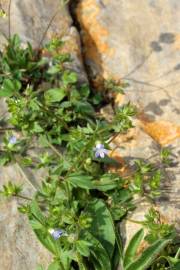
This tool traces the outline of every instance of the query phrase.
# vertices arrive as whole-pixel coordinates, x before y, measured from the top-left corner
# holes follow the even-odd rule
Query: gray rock
[[[155,1],[149,0],[100,0],[80,0],[76,8],[76,16],[81,28],[81,33],[84,57],[89,70],[89,74],[96,87],[100,86],[103,80],[112,79],[119,81],[124,80],[130,84],[126,91],[126,97],[119,95],[116,98],[117,104],[121,105],[129,100],[136,104],[140,112],[139,119],[136,123],[136,127],[126,136],[119,136],[114,142],[119,148],[116,154],[125,164],[131,162],[138,158],[146,160],[151,156],[159,153],[160,146],[170,146],[175,159],[172,166],[166,172],[166,178],[162,184],[162,195],[159,201],[157,201],[157,207],[169,222],[175,222],[178,226],[180,213],[179,196],[180,185],[179,156],[180,120],[179,113],[180,95],[179,86],[180,56],[179,52],[180,46],[180,26],[179,22],[180,12],[180,0],[167,1],[159,0]],[[128,241],[138,228],[138,226],[127,221],[124,228],[126,237]],[[133,219],[143,220],[144,215],[148,208],[142,203],[133,214]]]
[[[170,1],[134,0],[110,0],[80,0],[76,10],[76,15],[81,27],[81,33],[83,44],[83,49],[86,62],[93,80],[100,83],[102,79],[106,79],[113,78],[119,80],[125,80],[130,83],[130,87],[125,90],[130,99],[140,107],[152,121],[160,121],[161,120],[173,123],[179,127],[180,123],[179,112],[179,104],[180,100],[179,91],[179,70],[180,56],[179,52],[180,44],[180,38],[179,34],[180,28],[179,20],[180,12],[180,4],[179,0]]]
[[[70,52],[73,59],[73,64],[68,67],[77,71],[80,75],[80,81],[87,81],[86,75],[84,71],[81,56],[80,43],[78,33],[72,24],[72,20],[66,8],[60,5],[60,0],[12,0],[10,22],[10,34],[18,33],[24,43],[28,41],[36,48],[38,48],[44,36],[43,44],[55,36],[61,37],[65,42],[64,51]],[[43,264],[46,268],[51,259],[51,255],[40,243],[36,238],[30,226],[26,217],[19,213],[17,209],[19,200],[15,199],[5,201],[1,199],[0,208],[0,270],[8,269],[9,270],[35,270],[38,264]],[[31,196],[40,183],[40,181],[44,175],[44,171],[33,172],[23,168],[20,169],[17,165],[12,165],[5,167],[0,167],[0,187],[9,181],[23,184],[24,188],[24,195]],[[9,36],[8,22],[8,18],[0,18],[0,26],[1,30],[0,39],[1,48],[6,41],[3,35]],[[7,112],[5,103],[1,98],[0,105],[0,116]],[[8,10],[8,1],[1,1],[3,9],[7,12]],[[56,14],[45,36],[48,25],[55,13]],[[26,179],[29,174],[31,182],[27,182]],[[2,143],[0,139],[0,144]]]

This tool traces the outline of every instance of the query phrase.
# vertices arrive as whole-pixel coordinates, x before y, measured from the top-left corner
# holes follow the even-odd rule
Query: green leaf
[[[92,235],[91,233],[87,232],[86,231],[86,236],[87,236],[86,240],[90,242],[92,245],[92,246],[90,250],[92,256],[92,260],[96,270],[112,270],[111,266],[111,262],[109,256],[107,252],[99,240]]]
[[[167,260],[169,261],[173,264],[176,265],[174,264],[180,263],[180,259],[176,258],[174,258],[169,256],[165,258],[169,259]]]
[[[21,40],[20,42],[20,38],[16,33],[9,41],[11,46],[16,50],[20,48]]]
[[[93,95],[92,100],[93,104],[96,105],[100,104],[103,100],[102,94],[100,93],[95,93],[97,94]]]
[[[4,153],[3,152],[1,156],[0,154],[0,166],[4,166],[9,160],[10,162],[10,157],[6,154]]]
[[[50,67],[47,72],[48,74],[52,75],[56,74],[60,72],[60,67],[56,65],[51,67]]]
[[[52,253],[57,256],[59,255],[58,246],[57,242],[54,241],[56,240],[53,240],[51,236],[47,234],[45,234],[45,232],[41,230],[38,230],[34,229],[34,231],[37,237],[42,244]]]
[[[79,187],[85,189],[93,189],[93,185],[91,180],[92,178],[91,176],[83,175],[81,175],[74,173],[75,174],[71,174],[67,177],[67,181],[71,183],[73,187]]]
[[[83,101],[84,102],[78,101],[75,103],[76,108],[75,106],[76,113],[77,112],[78,112],[82,114],[86,114],[91,115],[94,113],[94,109],[90,103]]]
[[[51,252],[56,255],[58,255],[59,254],[58,249],[57,242],[55,242],[51,236],[47,231],[46,224],[46,220],[41,211],[36,201],[34,199],[30,205],[30,210],[29,219],[33,229],[37,237],[42,244]],[[40,224],[42,225],[40,228]],[[39,225],[37,224],[40,223]]]
[[[101,242],[96,242],[96,244],[95,248],[93,247],[92,246],[91,253],[96,260],[96,263],[94,260],[95,268],[97,270],[102,270],[106,269],[107,270],[111,270],[111,264],[110,259],[107,253],[103,247],[100,243]],[[98,246],[96,245],[99,244]]]
[[[69,71],[65,71],[62,77],[63,82],[65,86],[69,84],[73,84],[77,82],[77,74],[74,72]]]
[[[66,91],[62,88],[52,88],[45,92],[45,96],[44,94],[46,102],[49,103],[60,102],[66,95]]]
[[[46,223],[46,220],[41,211],[41,210],[38,205],[36,201],[34,200],[33,200],[30,205],[31,216],[32,214],[34,220],[35,217],[37,220],[38,221],[43,225],[47,224]]]
[[[77,260],[75,252],[72,250],[63,250],[63,251],[60,255],[61,262],[64,268],[63,270],[66,269],[70,269],[70,267],[72,260],[76,260],[75,261]]]
[[[93,184],[94,186],[97,190],[105,192],[116,188],[117,187],[117,183],[115,183],[108,181],[105,183],[105,182],[103,183],[99,181],[93,181]]]
[[[115,235],[114,226],[111,215],[108,209],[105,204],[105,203],[101,200],[96,199],[89,203],[89,204],[87,208],[87,212],[91,215],[92,219],[91,227],[89,229],[93,236],[97,238],[100,241],[102,245],[106,250],[110,257],[111,259],[113,254],[115,242]]]
[[[123,256],[123,245],[121,237],[119,230],[120,230],[119,227],[119,225],[116,225],[116,228],[114,224],[115,229],[114,229],[115,231],[116,243],[119,255],[120,261],[121,263]]]
[[[126,267],[125,270],[145,270],[152,264],[154,260],[158,255],[172,240],[170,239],[160,239],[162,240],[158,240],[153,244],[146,249],[138,259]]]
[[[176,262],[172,268],[172,270],[179,270],[180,268],[180,262],[177,262],[177,264]]]
[[[33,219],[34,220],[30,220],[30,223],[33,229],[42,229],[43,227],[43,225],[39,222],[38,221]]]
[[[36,133],[42,133],[43,131],[43,129],[38,122],[34,122],[33,124],[32,131]]]
[[[54,262],[50,264],[48,268],[48,270],[61,270],[60,266],[58,262]]]
[[[79,92],[81,96],[82,97],[88,98],[87,97],[89,96],[90,92],[89,86],[86,84],[84,84],[80,87]]]
[[[14,93],[19,91],[21,87],[21,83],[19,81],[15,80],[5,79],[3,82],[3,84],[0,90],[0,97],[11,97]]]
[[[124,256],[124,267],[127,267],[128,264],[132,263],[136,254],[138,248],[144,236],[144,230],[142,229],[140,229],[132,238],[129,243]]]
[[[78,240],[76,243],[76,247],[78,252],[83,256],[88,257],[90,254],[90,249],[88,248],[92,245],[88,242],[83,240]]]
[[[100,190],[101,191],[105,192],[109,190],[115,189],[117,187],[118,183],[117,178],[114,178],[112,174],[105,174],[100,178],[101,179],[97,181],[93,181],[93,183],[96,189]]]

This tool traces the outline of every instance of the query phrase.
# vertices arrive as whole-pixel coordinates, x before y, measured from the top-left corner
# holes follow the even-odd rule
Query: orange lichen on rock
[[[138,140],[141,139],[140,129],[137,126],[136,128],[132,128],[127,131],[128,132],[124,134],[120,134],[116,137],[114,139],[112,142],[116,145],[118,146],[123,145],[128,148],[130,149],[136,147],[138,144]]]
[[[122,106],[120,105],[124,104],[125,96],[122,94],[120,93],[116,95],[115,100],[115,104],[118,106]]]
[[[178,34],[176,34],[175,38],[174,47],[175,49],[180,50],[180,33]]]
[[[115,172],[119,174],[121,176],[123,176],[127,174],[128,172],[129,174],[129,169],[124,159],[122,158],[117,150],[112,150],[110,154],[108,155],[112,158],[117,161],[119,165],[117,166],[109,166],[109,171],[111,172]]]
[[[165,121],[156,121],[152,122],[143,120],[141,123],[142,123],[142,127],[147,134],[149,135],[156,141],[160,144],[163,145],[165,145],[173,141],[178,138],[180,138],[180,126],[178,126],[175,124]]]
[[[108,31],[100,22],[98,17],[100,14],[100,8],[96,2],[95,0],[82,0],[78,5],[76,10],[77,18],[80,24],[83,31],[82,33],[82,37],[84,45],[84,54],[86,59],[91,61],[95,63],[97,66],[99,70],[100,74],[103,79],[107,74],[107,73],[105,69],[102,57],[103,54],[103,57],[109,57],[113,56],[114,52],[114,49],[109,46],[107,40],[107,39],[109,35]]]

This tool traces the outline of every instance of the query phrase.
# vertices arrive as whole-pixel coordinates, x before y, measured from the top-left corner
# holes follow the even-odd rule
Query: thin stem
[[[147,198],[146,197],[142,197],[142,198],[137,199],[131,202],[134,204],[137,204],[138,202],[138,204],[144,201],[147,201]]]
[[[12,195],[15,197],[20,198],[25,200],[32,201],[32,199],[26,196],[17,194],[18,195]]]
[[[16,159],[16,164],[18,167],[21,173],[27,182],[36,190],[37,190],[37,188],[28,177],[26,173],[24,171],[19,163],[18,159],[17,161]]]
[[[115,147],[115,149],[114,147],[110,153],[110,157],[112,157],[113,153],[120,147],[118,146]]]
[[[127,218],[126,219],[126,220],[136,224],[139,224],[144,225],[144,222],[142,221],[138,221]]]
[[[61,158],[64,156],[52,145],[49,141],[48,143],[49,147],[56,153],[56,155],[60,157]]]
[[[9,130],[14,130],[16,129],[12,127],[8,127],[6,128],[0,128],[0,131],[1,133],[6,131]]]
[[[59,262],[61,269],[61,270],[65,270],[65,269],[61,261],[59,261]]]
[[[68,181],[66,181],[65,185],[66,183],[66,187],[68,198],[68,203],[70,208],[71,206],[71,194]]]
[[[1,73],[0,75],[1,77],[5,77],[11,75],[11,73]]]
[[[8,32],[9,40],[11,37],[11,13],[10,15],[11,9],[11,0],[9,0],[8,11]]]
[[[175,256],[175,259],[178,259],[180,255],[180,248],[179,248]]]
[[[116,133],[115,132],[114,136],[110,138],[107,142],[108,143],[110,143],[114,141],[114,139],[118,137],[120,133],[120,132]]]
[[[55,14],[54,14],[49,22],[45,31],[40,41],[38,47],[38,51],[42,45],[44,39],[53,21],[57,15],[59,11],[58,9]]]

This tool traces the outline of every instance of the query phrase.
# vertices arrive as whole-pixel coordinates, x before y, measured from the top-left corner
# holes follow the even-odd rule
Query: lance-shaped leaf
[[[92,245],[91,250],[90,248],[91,255],[91,259],[94,265],[94,269],[99,270],[112,270],[111,266],[111,262],[109,256],[107,252],[99,240],[92,235],[91,233],[87,232],[86,233],[86,240],[88,240]]]
[[[85,189],[93,189],[93,185],[91,180],[92,178],[91,176],[76,174],[77,173],[72,173],[74,174],[69,175],[67,179],[68,182],[72,184],[71,185],[75,187],[79,187]]]
[[[92,220],[91,226],[89,229],[93,236],[97,238],[105,249],[109,255],[111,259],[113,254],[115,243],[115,235],[114,226],[111,215],[105,203],[101,200],[96,199],[91,202],[87,208],[88,214],[89,212],[91,216],[93,221]]]
[[[125,270],[145,270],[152,264],[154,260],[158,255],[172,240],[173,239],[161,239],[159,240],[158,240],[153,244],[146,249],[138,259],[126,267]]]
[[[127,267],[127,265],[133,262],[138,248],[143,238],[144,234],[144,230],[142,229],[140,229],[132,238],[129,243],[124,256],[124,267]]]

